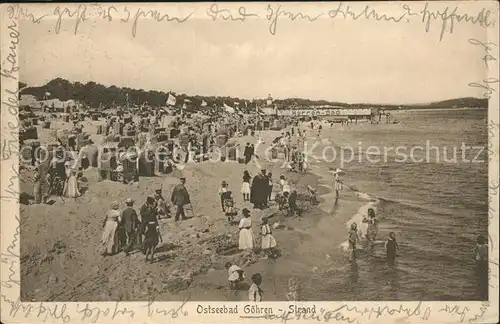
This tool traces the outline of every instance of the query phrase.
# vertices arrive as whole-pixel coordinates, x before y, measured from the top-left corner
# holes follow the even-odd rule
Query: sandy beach
[[[301,175],[281,169],[283,162],[272,163],[261,159],[247,165],[230,162],[187,164],[181,172],[187,179],[187,187],[192,198],[192,210],[187,210],[189,220],[176,224],[170,219],[160,221],[160,226],[164,242],[158,247],[157,262],[145,265],[142,254],[138,252],[126,257],[122,254],[107,258],[101,257],[97,251],[104,214],[112,201],[118,201],[123,207],[125,198],[129,197],[137,201],[135,208],[139,208],[146,196],[162,186],[166,199],[181,174],[140,179],[139,183],[128,185],[106,181],[97,182],[95,169],[86,170],[83,175],[88,179],[89,187],[84,196],[74,199],[57,200],[54,205],[37,205],[23,206],[21,232],[24,238],[22,246],[23,280],[22,296],[24,300],[147,300],[152,295],[161,300],[179,300],[189,295],[192,300],[245,300],[247,295],[229,292],[224,264],[228,261],[243,266],[248,278],[253,273],[260,272],[263,276],[263,286],[266,300],[285,300],[288,278],[297,275],[303,286],[303,299],[313,298],[318,295],[307,289],[309,281],[321,281],[333,264],[346,264],[345,253],[338,247],[346,238],[346,223],[368,202],[353,191],[344,190],[336,204],[331,188],[333,181],[328,169],[312,162],[308,174]],[[309,185],[319,189],[319,205],[307,207],[302,217],[289,219],[279,215],[271,218],[270,223],[281,222],[274,234],[282,256],[276,260],[262,260],[255,256],[250,258],[237,250],[238,226],[229,225],[221,211],[217,191],[222,180],[226,180],[235,194],[237,209],[251,208],[250,202],[244,203],[239,194],[242,173],[246,169],[254,176],[261,168],[265,168],[272,173],[276,183],[282,173],[288,178],[293,188],[300,193]],[[272,205],[264,211],[252,209],[253,231],[258,234],[262,217],[276,212],[277,207]],[[260,136],[265,143],[257,147],[258,155],[263,156],[268,145],[281,132],[263,131]],[[217,253],[217,247],[222,243],[236,247],[224,255]],[[246,136],[237,138],[238,143],[257,142],[257,138]],[[51,233],[50,237],[36,234]],[[44,288],[51,285],[50,293]],[[90,121],[86,128],[94,126]]]

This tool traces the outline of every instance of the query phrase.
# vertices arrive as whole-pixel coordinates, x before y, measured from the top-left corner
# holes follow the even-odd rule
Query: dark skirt
[[[158,245],[159,241],[158,237],[149,237],[144,240],[144,249],[145,251],[152,250]]]

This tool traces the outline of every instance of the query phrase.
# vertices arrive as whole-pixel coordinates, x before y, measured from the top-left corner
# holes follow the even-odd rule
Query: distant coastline
[[[62,101],[76,100],[92,107],[98,107],[102,105],[106,107],[131,105],[141,105],[145,103],[154,107],[164,106],[170,93],[176,96],[178,102],[189,102],[188,108],[196,109],[204,103],[207,107],[221,106],[225,104],[236,105],[250,109],[266,104],[266,99],[255,99],[251,100],[227,96],[206,96],[179,94],[172,92],[138,90],[125,87],[107,86],[93,82],[88,82],[84,84],[80,82],[71,82],[61,78],[57,78],[42,86],[31,87],[24,83],[19,83],[20,95],[30,95],[39,100],[46,99],[49,93],[51,99],[58,99]],[[299,98],[276,99],[272,102],[280,109],[294,106],[303,107],[322,105],[331,105],[346,108],[378,108],[386,110],[433,109],[466,108],[488,108],[488,100],[479,98],[463,97],[428,103],[410,104],[380,104],[360,103],[352,104],[340,102]]]

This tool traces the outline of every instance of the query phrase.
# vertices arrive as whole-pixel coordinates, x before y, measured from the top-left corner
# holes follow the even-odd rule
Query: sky
[[[97,21],[86,21],[80,24],[77,35],[73,33],[74,21],[63,21],[59,33],[55,33],[55,19],[45,19],[39,24],[24,22],[20,23],[21,37],[21,80],[31,86],[40,86],[57,77],[80,82],[94,81],[106,85],[126,86],[137,89],[167,91],[197,95],[233,96],[248,99],[272,96],[280,99],[294,97],[354,103],[389,103],[393,104],[422,103],[460,97],[481,97],[482,91],[467,84],[485,79],[487,71],[481,58],[484,50],[467,42],[471,37],[486,42],[486,30],[476,25],[455,25],[453,34],[445,33],[443,41],[439,40],[441,23],[436,20],[428,33],[419,18],[403,23],[340,19],[332,20],[324,16],[313,22],[280,18],[275,35],[269,33],[269,20],[257,19],[241,22],[213,21],[202,15],[206,10],[198,8],[197,14],[182,24],[140,19],[137,24],[136,35],[132,35],[132,23],[121,23],[115,18],[113,22]]]

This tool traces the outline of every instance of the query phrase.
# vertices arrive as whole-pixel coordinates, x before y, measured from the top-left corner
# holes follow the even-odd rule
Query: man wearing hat
[[[138,217],[136,212],[133,208],[134,201],[130,197],[126,201],[126,209],[123,210],[121,218],[122,218],[121,225],[123,228],[125,236],[125,242],[124,253],[128,256],[131,249],[135,241],[136,231],[139,226],[139,222]]]
[[[182,177],[180,180],[180,183],[175,186],[172,193],[171,200],[172,204],[176,206],[177,208],[176,210],[175,221],[178,221],[181,216],[183,221],[186,218],[184,210],[184,205],[189,204],[190,202],[190,197],[185,186],[186,178]]]

